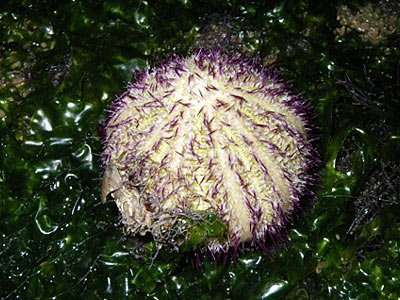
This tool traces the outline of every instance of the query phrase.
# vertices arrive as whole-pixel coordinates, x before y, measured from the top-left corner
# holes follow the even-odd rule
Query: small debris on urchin
[[[266,240],[283,240],[282,233],[304,194],[312,194],[311,189],[315,182],[315,167],[318,157],[310,139],[310,115],[306,102],[289,92],[288,85],[278,79],[277,72],[274,68],[265,69],[254,61],[245,59],[242,55],[228,55],[217,49],[209,50],[199,49],[186,58],[174,56],[157,67],[137,74],[135,82],[128,84],[127,90],[114,101],[104,132],[102,160],[105,170],[102,189],[102,201],[111,193],[119,209],[127,233],[138,235],[152,234],[157,242],[178,247],[177,227],[187,223],[178,220],[201,220],[204,215],[215,215],[225,224],[227,229],[223,238],[210,238],[204,241],[205,245],[212,253],[225,251],[229,248],[237,249],[239,244],[250,242],[265,249]],[[182,241],[187,237],[189,228],[178,229]]]

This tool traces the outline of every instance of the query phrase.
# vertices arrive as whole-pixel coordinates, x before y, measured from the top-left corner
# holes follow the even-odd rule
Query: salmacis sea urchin
[[[206,214],[216,215],[226,226],[224,240],[211,238],[204,242],[211,251],[224,251],[245,242],[257,243],[263,248],[268,238],[279,239],[294,210],[298,207],[301,196],[309,192],[315,177],[312,171],[315,164],[315,150],[309,138],[310,124],[307,105],[296,96],[290,94],[287,85],[278,79],[276,70],[270,68],[266,69],[241,55],[228,55],[219,50],[198,49],[190,56],[186,58],[175,56],[163,62],[156,68],[136,74],[135,82],[128,84],[127,91],[115,100],[105,127],[102,159],[105,169],[102,190],[102,201],[111,193],[119,209],[127,233],[143,235],[150,232],[158,242],[173,244],[177,242],[171,233],[180,217],[195,220]]]

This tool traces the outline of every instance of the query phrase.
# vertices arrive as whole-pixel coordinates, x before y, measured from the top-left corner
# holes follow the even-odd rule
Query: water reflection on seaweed
[[[377,177],[383,187],[390,185],[377,173],[385,171],[394,180],[398,180],[400,144],[399,103],[399,52],[396,34],[375,39],[380,43],[369,43],[358,30],[338,36],[342,24],[335,19],[339,11],[333,2],[287,1],[258,2],[252,1],[160,1],[152,4],[146,1],[106,1],[94,4],[81,1],[64,2],[25,1],[1,4],[0,25],[0,262],[3,271],[0,277],[0,296],[7,299],[22,298],[82,297],[103,298],[187,298],[212,296],[216,299],[237,298],[289,299],[352,298],[397,299],[400,274],[398,265],[400,220],[399,196],[392,192],[384,194],[376,187]],[[184,54],[195,46],[197,37],[211,32],[224,33],[229,26],[236,26],[235,19],[249,30],[242,31],[243,46],[249,55],[258,54],[266,64],[275,63],[297,91],[313,103],[320,128],[320,147],[325,164],[318,201],[296,220],[290,233],[291,244],[272,259],[258,252],[244,251],[235,264],[228,263],[214,266],[206,256],[198,268],[191,268],[188,254],[160,252],[150,268],[155,249],[151,242],[142,245],[130,238],[123,238],[122,228],[118,224],[118,213],[113,203],[98,206],[100,191],[100,171],[97,155],[100,151],[99,125],[106,115],[104,110],[132,77],[132,73],[173,52]],[[366,191],[379,194],[369,202],[375,205],[366,207],[370,213],[353,234],[346,233],[357,217],[363,221],[361,200],[366,197]],[[355,0],[346,6],[347,16],[357,16],[360,7]],[[395,1],[378,1],[394,10],[399,9]]]

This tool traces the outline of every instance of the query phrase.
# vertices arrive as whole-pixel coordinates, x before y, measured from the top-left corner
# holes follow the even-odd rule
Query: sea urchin
[[[135,82],[128,84],[127,91],[115,100],[105,127],[102,160],[105,170],[102,189],[102,201],[111,193],[121,213],[123,223],[127,232],[140,235],[150,232],[155,238],[171,244],[176,243],[170,232],[180,217],[195,220],[205,214],[215,215],[227,226],[224,240],[210,239],[205,242],[210,250],[226,249],[244,242],[252,242],[263,246],[269,237],[280,237],[281,231],[288,222],[302,195],[309,193],[315,177],[312,171],[315,164],[315,150],[309,138],[310,124],[307,105],[296,96],[290,94],[287,85],[278,79],[276,70],[271,68],[266,69],[240,55],[228,55],[219,50],[198,49],[188,58],[174,56],[157,67],[137,74]]]

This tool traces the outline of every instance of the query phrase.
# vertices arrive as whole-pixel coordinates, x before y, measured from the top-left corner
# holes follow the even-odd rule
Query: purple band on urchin
[[[227,226],[226,238],[222,241],[210,239],[205,242],[212,254],[233,247],[234,253],[242,242],[252,242],[264,249],[265,241],[271,239],[274,243],[284,240],[282,232],[290,221],[294,210],[298,208],[302,196],[311,194],[317,177],[315,167],[319,161],[313,140],[310,136],[312,126],[310,109],[304,100],[290,93],[290,87],[280,79],[275,68],[265,68],[253,60],[247,60],[241,55],[228,55],[217,49],[197,49],[191,56],[185,57],[174,56],[160,63],[158,67],[138,73],[134,82],[128,84],[127,91],[114,101],[104,131],[102,162],[105,168],[102,197],[112,192],[127,232],[135,234],[152,233],[155,238],[167,243],[174,243],[175,239],[168,240],[177,217],[196,218],[205,214],[216,214]]]

